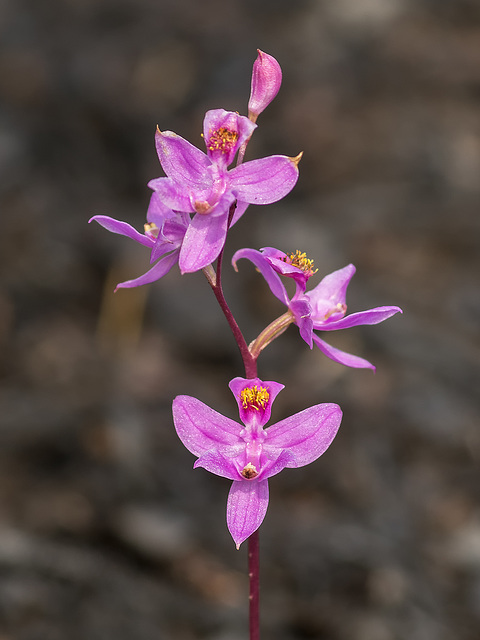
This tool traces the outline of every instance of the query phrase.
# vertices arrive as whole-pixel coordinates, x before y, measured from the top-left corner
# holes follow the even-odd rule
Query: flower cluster
[[[347,315],[346,290],[356,268],[351,264],[324,277],[316,287],[307,292],[307,283],[317,272],[312,260],[299,250],[289,255],[271,247],[260,250],[245,248],[236,252],[232,260],[235,269],[240,258],[248,259],[264,277],[271,291],[287,308],[286,313],[272,323],[251,343],[247,344],[226,302],[221,285],[222,254],[228,231],[243,215],[250,204],[265,205],[278,201],[287,195],[296,184],[301,153],[294,157],[275,155],[243,162],[246,147],[257,126],[258,117],[279,92],[282,76],[280,66],[273,56],[259,51],[253,69],[247,117],[224,109],[214,109],[207,112],[203,124],[204,152],[174,132],[157,129],[155,141],[159,161],[165,175],[148,182],[152,191],[143,234],[125,222],[101,214],[91,218],[110,231],[130,238],[150,249],[150,269],[139,277],[118,284],[116,288],[131,288],[151,283],[166,275],[177,262],[182,274],[203,270],[229,324],[244,361],[246,378],[235,377],[229,385],[238,405],[241,424],[224,416],[192,396],[177,396],[173,403],[173,419],[178,436],[189,451],[198,458],[194,465],[233,481],[227,501],[227,525],[237,547],[257,530],[264,519],[268,503],[268,479],[284,469],[305,466],[320,457],[332,443],[341,422],[342,413],[338,405],[329,403],[317,404],[268,427],[272,404],[283,385],[274,381],[263,381],[257,377],[257,359],[261,351],[293,323],[298,327],[301,337],[311,349],[314,344],[329,358],[347,367],[375,369],[367,360],[332,347],[315,333],[378,323],[401,311],[397,306],[379,307]],[[293,278],[296,290],[290,298],[281,277]],[[210,266],[217,260],[216,271]]]

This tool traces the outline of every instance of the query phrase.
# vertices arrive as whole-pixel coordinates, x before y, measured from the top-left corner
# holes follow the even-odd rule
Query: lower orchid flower
[[[328,403],[312,406],[267,428],[263,428],[270,418],[272,402],[285,385],[271,381],[264,382],[257,378],[247,379],[237,377],[230,382],[229,386],[238,404],[240,418],[244,426],[224,416],[195,398],[188,396],[177,396],[173,403],[173,419],[178,436],[189,451],[198,457],[193,468],[201,467],[217,475],[233,480],[227,503],[227,525],[237,547],[259,528],[265,516],[269,500],[268,479],[285,468],[295,468],[307,465],[322,455],[332,443],[340,425],[342,414],[339,405]]]
[[[338,330],[360,325],[371,325],[380,323],[402,310],[396,306],[383,306],[347,315],[346,294],[348,285],[356,270],[353,263],[328,275],[312,290],[305,292],[307,280],[316,272],[313,267],[313,261],[308,259],[305,254],[298,252],[288,255],[276,249],[266,248],[259,251],[247,248],[237,251],[231,260],[235,268],[237,260],[244,257],[252,262],[262,274],[274,295],[289,308],[277,334],[284,330],[289,323],[296,323],[302,338],[311,349],[314,343],[328,357],[336,362],[350,367],[375,369],[374,365],[364,359],[333,347],[314,333],[315,330],[328,331]],[[278,274],[292,278],[296,283],[296,293],[290,298]],[[267,344],[263,344],[259,347],[260,351]]]

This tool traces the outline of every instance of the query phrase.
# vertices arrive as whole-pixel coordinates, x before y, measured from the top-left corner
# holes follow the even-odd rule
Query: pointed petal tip
[[[289,158],[296,167],[298,168],[298,166],[302,158],[304,152],[302,150],[297,156],[293,157],[289,157]]]

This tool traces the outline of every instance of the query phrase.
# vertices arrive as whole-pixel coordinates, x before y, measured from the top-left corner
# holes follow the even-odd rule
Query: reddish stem
[[[259,640],[260,636],[259,613],[259,528],[248,538],[248,561],[249,583],[249,622],[250,640]]]

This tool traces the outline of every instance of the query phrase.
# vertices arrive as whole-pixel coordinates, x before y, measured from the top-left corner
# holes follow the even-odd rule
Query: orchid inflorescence
[[[248,117],[221,108],[206,112],[203,125],[204,152],[174,132],[157,129],[155,142],[159,160],[165,175],[148,182],[152,192],[143,233],[126,223],[101,214],[91,218],[111,232],[129,237],[150,249],[150,269],[138,277],[118,284],[117,288],[130,288],[151,283],[165,276],[177,262],[182,274],[203,271],[231,328],[244,362],[246,378],[235,377],[229,385],[237,403],[241,424],[219,413],[196,398],[180,395],[173,400],[173,421],[180,440],[197,459],[194,465],[233,481],[227,501],[227,525],[237,547],[258,530],[265,516],[268,503],[268,479],[284,469],[304,466],[316,460],[332,443],[341,422],[342,414],[339,405],[328,403],[317,404],[267,427],[273,401],[284,386],[276,381],[264,381],[257,377],[257,359],[262,350],[283,333],[290,324],[296,325],[303,340],[312,348],[314,344],[331,360],[349,367],[375,369],[367,360],[332,347],[316,333],[380,323],[402,310],[395,306],[383,306],[347,315],[346,290],[356,268],[351,264],[325,276],[315,287],[307,290],[307,283],[318,271],[312,260],[299,250],[287,254],[270,246],[259,250],[247,248],[237,251],[231,260],[235,269],[241,258],[250,260],[266,281],[273,294],[288,310],[269,325],[248,346],[225,300],[221,282],[222,257],[227,234],[245,213],[250,204],[265,205],[279,201],[291,191],[297,182],[301,152],[295,156],[275,155],[243,162],[246,147],[257,127],[257,118],[279,92],[282,76],[280,66],[272,56],[260,51],[253,67]],[[295,293],[290,297],[281,278],[294,280]]]

